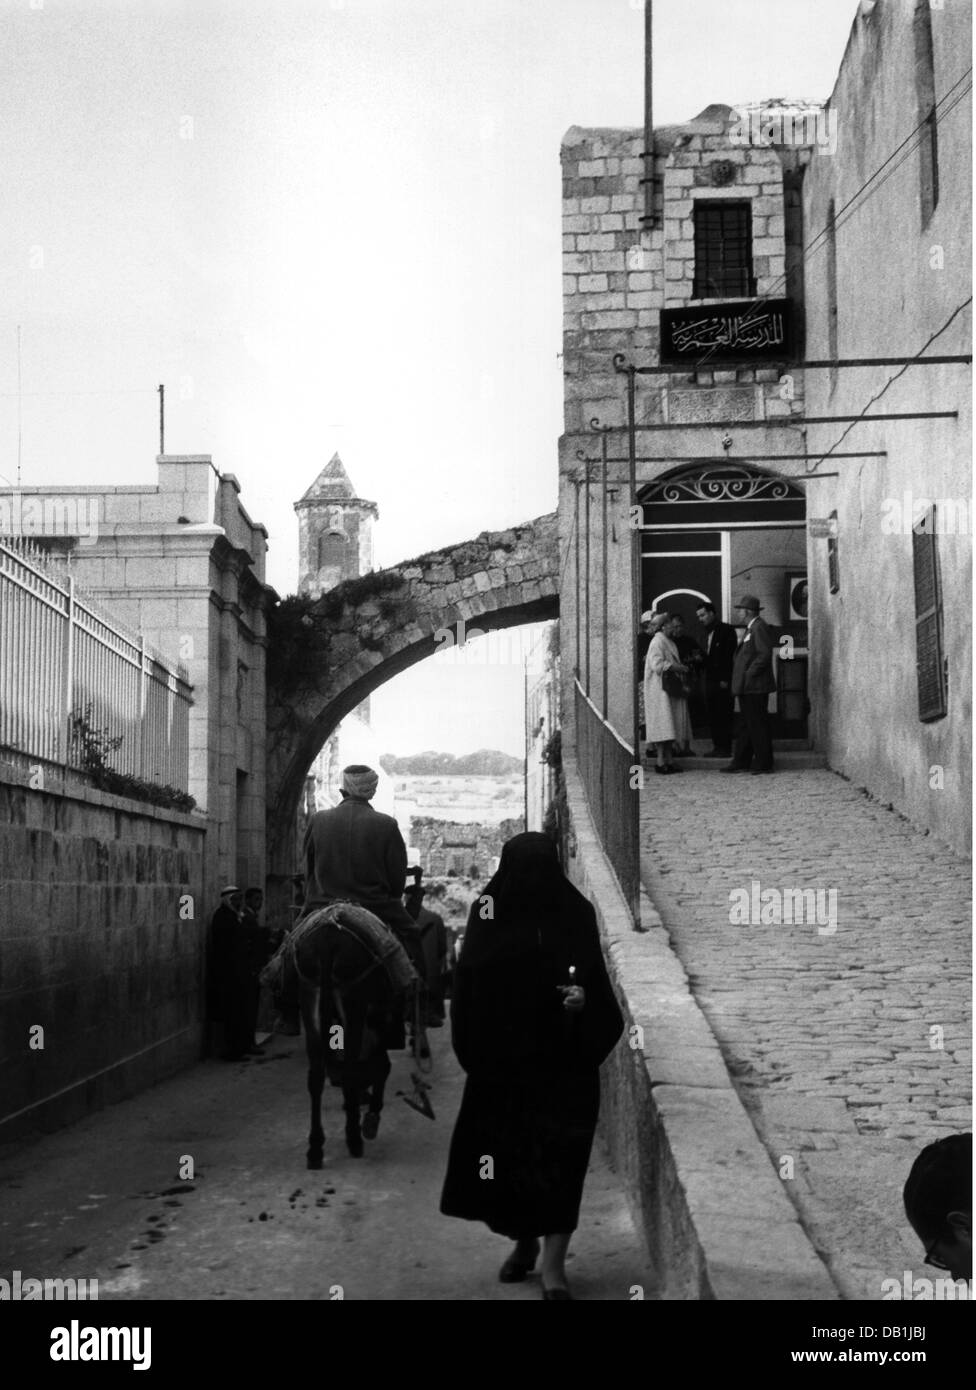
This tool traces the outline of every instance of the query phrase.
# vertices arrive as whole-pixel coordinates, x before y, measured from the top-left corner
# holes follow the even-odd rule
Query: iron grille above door
[[[752,257],[751,204],[747,201],[697,199],[694,204],[695,268],[693,298],[728,299],[754,295],[756,291]]]

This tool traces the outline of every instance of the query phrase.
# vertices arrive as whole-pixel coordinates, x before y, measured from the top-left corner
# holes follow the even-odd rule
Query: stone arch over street
[[[304,778],[313,760],[339,722],[378,687],[446,645],[445,629],[457,635],[459,623],[485,634],[558,616],[558,539],[556,514],[549,514],[512,528],[491,532],[345,583],[316,601],[287,599],[273,613],[268,661],[267,844],[270,887],[282,883],[296,871],[296,818]]]

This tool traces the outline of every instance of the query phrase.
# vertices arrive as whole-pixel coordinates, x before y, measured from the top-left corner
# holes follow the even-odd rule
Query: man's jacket
[[[734,660],[738,645],[737,633],[732,625],[717,621],[705,637],[704,671],[706,682],[710,685],[731,682]],[[711,644],[707,644],[711,635]]]
[[[772,667],[773,643],[769,628],[763,620],[757,617],[750,625],[736,653],[732,675],[732,694],[736,696],[769,694],[776,689]]]
[[[413,928],[401,903],[406,881],[407,857],[406,848],[397,823],[393,817],[374,810],[368,802],[350,797],[334,808],[314,813],[305,835],[303,851],[306,867],[306,895],[304,911],[338,900],[348,900],[362,904],[389,923],[391,918]]]

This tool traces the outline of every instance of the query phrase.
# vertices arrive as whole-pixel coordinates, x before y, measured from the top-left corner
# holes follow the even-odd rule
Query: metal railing
[[[189,712],[192,692],[184,668],[171,665],[147,647],[143,639],[104,615],[89,596],[76,593],[74,580],[64,566],[39,552],[27,540],[0,538],[0,745],[52,762],[84,770],[84,740],[75,723],[87,710],[89,729],[106,740],[122,739],[117,749],[106,752],[105,763],[114,771],[187,791],[189,778]]]
[[[577,745],[577,762],[590,811],[602,844],[636,924],[640,921],[639,893],[640,889],[639,822],[640,800],[639,789],[631,786],[636,754],[590,700],[577,679],[575,684],[575,726]]]

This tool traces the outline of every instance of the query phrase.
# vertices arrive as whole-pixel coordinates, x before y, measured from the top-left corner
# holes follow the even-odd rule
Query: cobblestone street
[[[970,1129],[970,865],[830,771],[803,769],[760,778],[687,769],[683,777],[648,778],[642,806],[642,875],[717,1039],[737,1088],[815,1246],[848,1299],[881,1299],[883,1280],[922,1266],[921,1251],[903,1216],[901,1189],[916,1152],[936,1138]],[[821,889],[820,905],[836,904],[836,917],[788,923],[778,916],[779,895],[791,889]],[[767,921],[737,920],[734,903],[764,895]]]
[[[445,1028],[432,1033],[434,1122],[410,1110],[396,1093],[410,1089],[408,1060],[401,1052],[395,1058],[379,1135],[358,1161],[345,1152],[339,1092],[327,1085],[324,1097],[325,1167],[309,1173],[304,1159],[308,1121],[303,1039],[274,1037],[264,1057],[237,1064],[206,1061],[143,1093],[39,1140],[0,1147],[0,1277],[97,1279],[99,1300],[451,1300],[541,1301],[538,1274],[521,1284],[500,1285],[497,1270],[512,1245],[480,1224],[442,1217],[438,1211],[448,1146],[464,1082]],[[597,1139],[591,1159],[578,1232],[566,1266],[577,1299],[631,1300],[635,1284],[653,1299],[653,1278],[618,1179],[607,1164]],[[181,1155],[194,1157],[194,1179],[179,1180]]]

